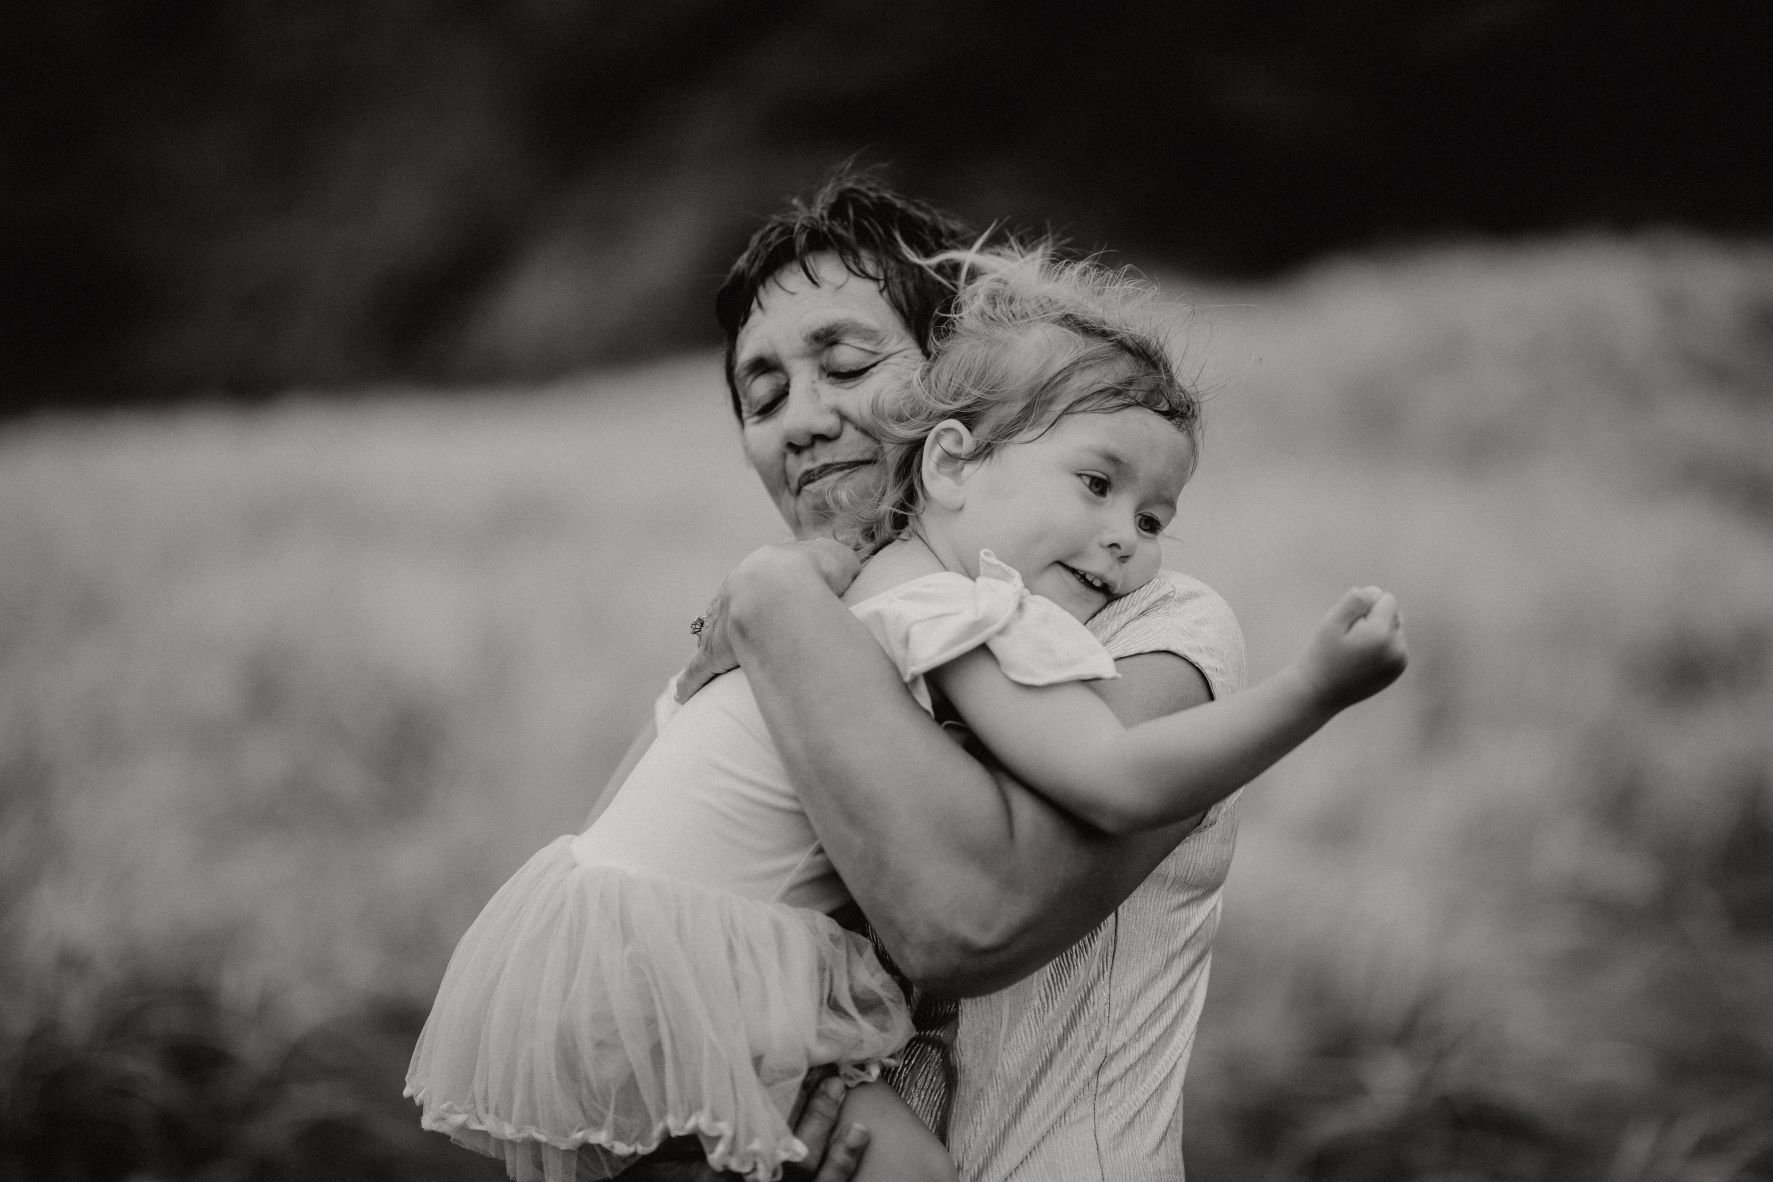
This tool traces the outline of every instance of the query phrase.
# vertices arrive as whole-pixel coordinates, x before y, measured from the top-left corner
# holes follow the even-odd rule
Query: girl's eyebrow
[[[1086,449],[1090,455],[1110,468],[1119,471],[1127,469],[1129,466],[1120,454],[1111,449],[1099,444],[1089,444]]]

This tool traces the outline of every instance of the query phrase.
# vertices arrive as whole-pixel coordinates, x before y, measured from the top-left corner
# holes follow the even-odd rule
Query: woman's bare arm
[[[765,548],[748,558],[728,581],[728,626],[732,643],[817,832],[846,883],[901,967],[923,987],[958,996],[989,992],[1031,973],[1088,932],[1122,901],[1193,827],[1195,819],[1131,836],[1111,838],[1089,829],[961,748],[910,698],[896,670],[863,625],[835,598],[813,564],[791,546]],[[1152,653],[1118,662],[1119,680],[1101,683],[1106,701],[1129,724],[1207,701],[1211,696],[1200,673],[1178,656]]]

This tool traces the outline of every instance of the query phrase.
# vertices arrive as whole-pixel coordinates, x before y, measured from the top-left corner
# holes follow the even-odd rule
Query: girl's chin
[[[1039,584],[1030,584],[1030,590],[1052,601],[1081,622],[1085,622],[1103,606],[1105,598],[1090,593],[1078,584],[1066,573],[1055,578],[1044,580]]]

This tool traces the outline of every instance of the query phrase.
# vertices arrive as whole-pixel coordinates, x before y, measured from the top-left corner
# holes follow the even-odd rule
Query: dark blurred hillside
[[[1773,107],[1764,96],[1770,41],[1749,31],[1739,4],[1670,1],[1484,0],[1255,3],[1145,2],[957,6],[929,0],[865,0],[845,5],[684,0],[624,5],[538,0],[501,5],[419,0],[230,0],[161,5],[67,1],[9,7],[0,20],[0,72],[5,77],[3,409],[340,386],[379,380],[459,381],[542,375],[601,360],[711,339],[708,299],[723,264],[754,220],[847,155],[892,162],[895,181],[976,217],[1053,224],[1082,246],[1110,243],[1142,261],[1228,274],[1271,273],[1340,247],[1459,234],[1672,223],[1762,233],[1773,216]]]

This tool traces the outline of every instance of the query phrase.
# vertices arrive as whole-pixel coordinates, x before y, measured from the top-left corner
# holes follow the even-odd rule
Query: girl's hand
[[[1301,664],[1324,709],[1331,714],[1379,692],[1398,678],[1407,666],[1407,652],[1396,598],[1375,586],[1350,589],[1319,625]]]
[[[696,634],[698,650],[676,681],[675,698],[681,704],[714,678],[738,666],[727,628],[731,585],[736,578],[771,580],[790,570],[813,570],[836,596],[844,593],[860,571],[860,561],[850,548],[826,537],[765,546],[749,555],[723,583],[701,617],[702,624]]]

